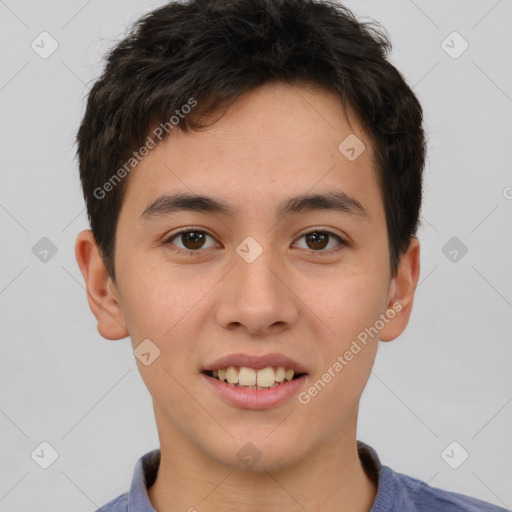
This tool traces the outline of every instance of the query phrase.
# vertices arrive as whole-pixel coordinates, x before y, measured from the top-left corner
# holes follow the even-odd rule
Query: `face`
[[[355,437],[358,403],[374,362],[379,335],[368,335],[368,331],[392,329],[401,314],[389,315],[396,298],[395,281],[390,274],[386,222],[370,142],[352,114],[348,126],[337,94],[309,87],[268,84],[242,97],[211,127],[203,132],[175,133],[149,153],[130,176],[116,231],[116,295],[122,317],[135,349],[145,340],[146,364],[137,359],[140,373],[152,396],[162,446],[179,441],[208,460],[240,468],[243,450],[255,450],[263,468],[285,467],[344,436]],[[225,368],[231,364],[252,368],[288,366],[305,375],[267,390],[236,389],[204,372]],[[208,197],[212,201],[173,201],[167,196],[178,194]],[[229,358],[234,354],[258,358],[254,360]],[[349,135],[351,144],[340,145]]]

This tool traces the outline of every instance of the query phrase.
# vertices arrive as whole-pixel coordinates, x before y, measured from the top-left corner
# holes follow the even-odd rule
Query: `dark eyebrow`
[[[345,214],[359,217],[366,220],[370,219],[368,212],[358,200],[348,195],[342,191],[331,191],[323,194],[305,194],[290,198],[283,202],[279,207],[277,211],[278,216],[283,216],[289,213],[296,213],[316,211],[326,211],[330,210]]]
[[[170,195],[163,195],[159,197],[147,207],[141,215],[141,219],[146,220],[162,217],[178,211],[190,211],[219,214],[227,216],[235,216],[237,213],[236,209],[224,201],[210,197],[185,193],[178,193]]]
[[[279,217],[289,214],[316,211],[326,211],[330,210],[359,217],[367,220],[371,217],[359,201],[342,191],[331,191],[323,194],[305,194],[289,198],[279,205],[275,215]],[[178,211],[191,211],[203,213],[212,213],[232,217],[238,215],[238,210],[225,201],[211,197],[184,193],[178,193],[169,195],[163,195],[159,197],[148,206],[141,215],[141,220],[148,220],[162,217]]]

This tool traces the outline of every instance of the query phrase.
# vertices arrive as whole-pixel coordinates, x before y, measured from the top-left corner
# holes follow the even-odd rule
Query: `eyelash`
[[[298,240],[310,234],[314,233],[325,234],[338,240],[339,244],[336,248],[328,250],[311,250],[311,252],[321,255],[339,251],[344,247],[351,247],[350,243],[346,241],[340,236],[328,230],[314,229],[303,234],[296,240]],[[175,233],[163,241],[164,245],[175,245],[171,242],[180,236],[180,235],[193,232],[196,233],[206,234],[212,238],[215,238],[207,232],[203,230],[187,228]],[[179,255],[195,256],[202,252],[202,248],[195,250],[185,250],[178,248],[174,248],[172,251]]]

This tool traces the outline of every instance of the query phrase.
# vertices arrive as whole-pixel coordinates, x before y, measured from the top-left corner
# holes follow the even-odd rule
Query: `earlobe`
[[[75,246],[75,256],[86,285],[89,306],[97,321],[98,332],[106,339],[116,340],[128,337],[124,316],[120,304],[120,298],[114,284],[108,275],[95,240],[91,230],[84,230],[78,234]]]
[[[381,331],[380,336],[380,341],[390,341],[398,337],[405,329],[407,325],[411,314],[414,296],[420,273],[420,246],[417,237],[412,237],[407,251],[403,255],[401,259],[397,274],[391,284],[390,291],[390,299],[387,306],[387,316],[390,320]]]

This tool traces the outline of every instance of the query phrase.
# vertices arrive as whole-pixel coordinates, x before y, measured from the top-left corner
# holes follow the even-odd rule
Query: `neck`
[[[170,443],[161,442],[161,461],[156,481],[147,493],[154,508],[160,512],[194,511],[209,512],[255,512],[263,509],[269,512],[316,510],[343,512],[369,512],[377,494],[377,486],[364,471],[358,455],[355,428],[350,434],[333,438],[316,447],[313,453],[290,466],[276,470],[266,469],[257,471],[235,469],[206,457],[204,453],[193,452],[198,448],[192,446],[184,439]]]

